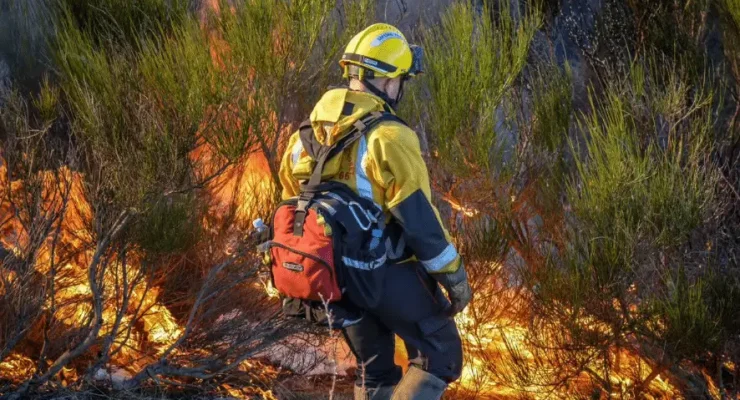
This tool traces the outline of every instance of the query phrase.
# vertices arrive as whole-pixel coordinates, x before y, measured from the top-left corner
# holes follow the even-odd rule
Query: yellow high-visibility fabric
[[[431,193],[428,170],[422,157],[418,136],[408,127],[395,121],[384,121],[375,126],[366,136],[326,163],[322,175],[322,180],[334,180],[345,184],[366,198],[372,192],[372,200],[381,207],[390,222],[392,208],[402,209],[403,203],[420,190],[433,213],[403,216],[410,221],[443,230],[445,243],[438,243],[437,247],[451,246],[450,236],[442,223],[437,210],[431,203]],[[343,89],[332,89],[324,95],[311,113],[311,122],[317,139],[328,146],[349,132],[354,122],[372,111],[383,111],[383,100],[371,94]],[[283,187],[282,198],[287,199],[299,195],[299,181],[309,179],[315,163],[303,148],[297,131],[290,138],[282,160],[279,175]],[[442,266],[434,268],[433,273],[447,273],[457,271],[461,258],[457,256]],[[351,115],[342,115],[346,103],[353,105]],[[404,212],[413,214],[406,207]]]

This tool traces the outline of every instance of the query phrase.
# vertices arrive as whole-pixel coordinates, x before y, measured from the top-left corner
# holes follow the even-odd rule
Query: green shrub
[[[703,267],[711,260],[709,255],[695,257],[696,243],[711,238],[712,232],[705,230],[713,214],[720,210],[717,195],[719,169],[709,158],[714,149],[713,132],[715,127],[714,94],[707,87],[688,88],[685,74],[679,69],[646,67],[637,62],[624,82],[612,84],[598,101],[592,93],[592,111],[581,119],[582,137],[572,145],[576,170],[567,188],[567,201],[572,209],[566,245],[560,255],[567,268],[553,262],[545,271],[539,293],[544,304],[550,304],[550,309],[568,310],[562,324],[570,329],[570,345],[598,349],[606,345],[624,347],[641,354],[650,354],[659,347],[663,353],[655,368],[659,370],[680,360],[698,357],[705,351],[716,349],[721,332],[718,316],[710,311],[710,299],[704,288],[708,276]],[[609,327],[606,331],[597,324],[592,328],[579,324],[573,325],[573,318],[596,321]],[[624,342],[624,337],[632,337],[640,344],[635,347]]]
[[[189,11],[194,7],[195,3],[191,0],[138,0],[134,1],[122,0],[61,0],[60,6],[73,17],[77,25],[92,38],[98,44],[111,44],[134,45],[141,44],[141,37],[158,35],[187,20]]]
[[[133,237],[150,258],[165,254],[182,254],[193,248],[196,244],[203,228],[199,222],[204,212],[195,197],[191,196],[178,196],[156,203],[137,219]]]
[[[238,74],[239,84],[246,93],[238,98],[234,117],[242,121],[241,129],[253,135],[259,148],[266,156],[274,182],[279,185],[277,176],[283,143],[281,138],[299,122],[307,117],[314,104],[330,83],[340,83],[340,69],[336,64],[349,37],[367,25],[375,4],[375,0],[356,0],[342,2],[341,12],[338,16],[334,1],[326,0],[275,1],[263,0],[252,0],[235,9],[234,13],[222,13],[218,19],[220,30],[229,48],[226,64]],[[249,118],[243,115],[246,111],[255,113],[261,118]]]
[[[428,88],[428,98],[424,97],[417,102],[422,105],[421,113],[427,116],[428,120],[425,126],[441,157],[444,166],[459,176],[467,176],[476,172],[485,173],[500,173],[504,167],[501,154],[504,150],[501,141],[497,141],[497,110],[509,89],[514,85],[526,62],[532,40],[541,23],[541,15],[537,7],[528,8],[517,23],[508,2],[502,2],[497,10],[486,5],[480,11],[467,2],[456,2],[442,15],[440,24],[426,28],[422,33],[422,43],[425,49],[428,73],[424,75],[423,82]]]

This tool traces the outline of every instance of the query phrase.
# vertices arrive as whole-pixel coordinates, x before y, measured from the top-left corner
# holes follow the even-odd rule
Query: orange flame
[[[92,311],[92,294],[87,275],[87,267],[92,261],[94,249],[89,243],[94,243],[93,236],[89,229],[92,219],[92,211],[83,191],[82,176],[65,168],[52,172],[41,172],[44,185],[42,196],[43,200],[42,209],[61,212],[59,236],[55,244],[51,233],[40,250],[33,267],[38,274],[48,275],[52,265],[56,265],[54,299],[48,298],[43,308],[50,310],[52,299],[55,304],[54,318],[69,328],[84,326]],[[158,302],[159,292],[156,287],[148,291],[142,285],[133,288],[130,303],[141,307],[145,311],[140,317],[144,328],[127,336],[123,329],[116,333],[115,346],[122,346],[122,350],[113,361],[126,368],[129,360],[147,352],[136,342],[143,334],[156,349],[162,349],[175,341],[182,331],[169,310]],[[6,221],[0,239],[2,245],[19,255],[30,239],[27,231],[18,217]],[[113,260],[102,278],[104,286],[116,288],[116,280],[126,274],[130,282],[139,272],[139,262],[135,253],[129,257],[126,267]],[[100,337],[108,336],[113,328],[113,322],[119,313],[116,295],[111,289],[104,292],[103,305],[103,323]],[[0,181],[0,186],[9,185],[12,193],[22,194],[24,182],[18,181],[9,183]],[[33,372],[33,364],[24,363],[21,369],[16,358],[14,366],[19,376]],[[9,202],[1,202],[0,209],[1,215],[14,215]],[[133,320],[135,314],[125,310],[124,322]],[[6,176],[5,167],[0,165],[0,176]],[[64,206],[67,190],[69,202]]]

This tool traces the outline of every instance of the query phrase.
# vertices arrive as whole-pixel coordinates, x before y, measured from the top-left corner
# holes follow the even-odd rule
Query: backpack
[[[355,307],[367,307],[377,302],[383,277],[374,272],[386,264],[386,249],[383,237],[385,226],[385,217],[381,208],[372,201],[357,194],[346,185],[334,181],[322,182],[321,177],[325,163],[358,140],[377,124],[384,121],[404,122],[389,112],[372,112],[355,122],[347,134],[330,146],[320,143],[315,137],[310,121],[304,121],[299,128],[299,135],[303,147],[314,160],[315,166],[308,182],[300,185],[300,195],[280,203],[274,211],[270,221],[269,240],[260,246],[266,253],[272,284],[284,299],[284,311],[288,303],[299,315],[305,306],[306,319],[310,319],[310,309],[348,301]]]

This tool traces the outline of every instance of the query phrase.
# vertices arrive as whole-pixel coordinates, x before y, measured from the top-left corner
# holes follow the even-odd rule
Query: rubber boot
[[[382,386],[375,388],[363,388],[359,386],[354,386],[354,400],[390,400],[394,390],[395,386]]]
[[[394,390],[391,400],[439,400],[447,387],[447,383],[441,379],[417,367],[412,366],[408,370]]]

